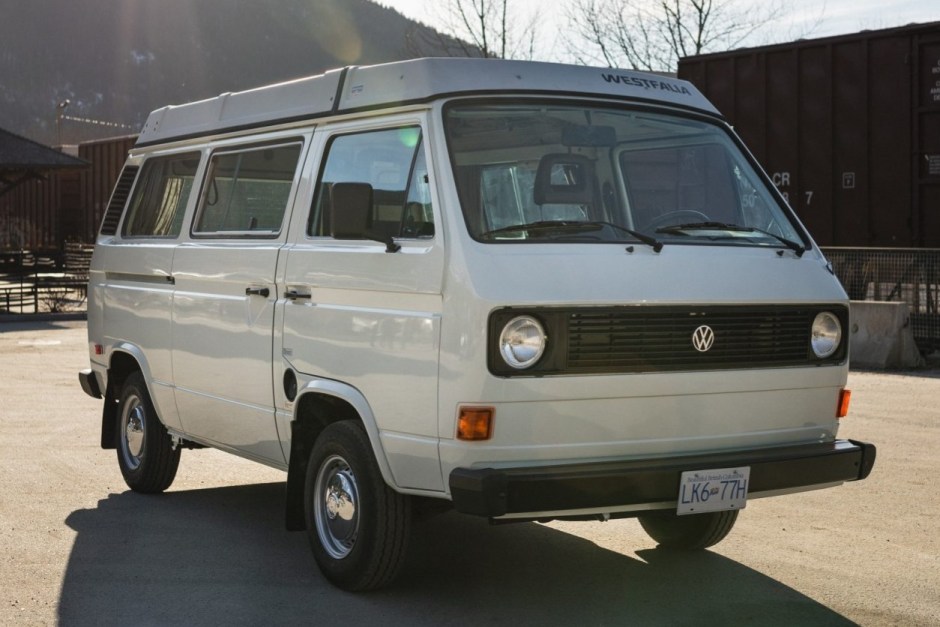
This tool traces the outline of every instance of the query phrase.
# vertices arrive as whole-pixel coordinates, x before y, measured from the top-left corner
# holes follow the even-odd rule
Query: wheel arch
[[[304,487],[307,463],[315,442],[324,429],[330,424],[344,420],[352,420],[360,423],[366,432],[375,459],[384,481],[391,489],[398,490],[381,442],[380,433],[372,410],[365,398],[358,390],[345,384],[328,380],[317,379],[309,382],[300,390],[291,422],[291,444],[288,465],[286,514],[286,525],[288,529],[297,531],[305,529],[303,509]]]
[[[123,344],[114,348],[110,353],[102,414],[101,435],[101,449],[115,449],[117,445],[116,434],[116,421],[120,390],[127,377],[135,371],[141,371],[147,384],[149,380],[149,374],[143,354],[135,345]]]

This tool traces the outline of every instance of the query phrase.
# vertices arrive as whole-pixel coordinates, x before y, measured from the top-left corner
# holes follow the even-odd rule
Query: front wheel
[[[403,561],[410,532],[411,514],[411,499],[390,489],[383,480],[364,429],[358,422],[342,421],[328,426],[317,439],[310,456],[305,479],[304,511],[308,536],[315,559],[323,575],[337,587],[351,591],[375,589],[391,582],[397,574]]]
[[[180,459],[180,447],[174,448],[168,432],[160,421],[151,400],[142,374],[138,371],[128,376],[122,386],[117,417],[117,458],[125,482],[134,491],[145,493],[159,493],[168,488],[175,477]]]
[[[716,544],[725,538],[730,532],[738,516],[738,510],[722,511],[680,516],[671,511],[650,513],[639,517],[639,522],[648,535],[662,547],[689,550],[698,550],[707,548]]]

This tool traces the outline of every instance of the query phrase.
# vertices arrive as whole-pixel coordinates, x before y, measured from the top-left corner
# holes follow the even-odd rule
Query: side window
[[[173,238],[178,236],[181,230],[186,205],[200,159],[198,151],[178,155],[151,158],[145,162],[129,205],[127,216],[123,224],[122,233],[123,237],[156,237]]]
[[[222,233],[237,233],[241,235],[271,236],[279,233],[294,180],[302,145],[298,142],[282,145],[255,147],[234,151],[218,152],[212,155],[202,193],[194,234],[211,235]]]
[[[420,129],[416,126],[335,136],[329,142],[307,228],[307,235],[330,237],[330,212],[332,205],[331,188],[336,183],[367,183],[373,187],[373,203],[371,215],[371,229],[391,237],[430,238],[435,234],[427,170]]]

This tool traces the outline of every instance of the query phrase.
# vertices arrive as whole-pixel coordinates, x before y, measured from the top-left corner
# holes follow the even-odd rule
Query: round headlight
[[[829,312],[820,312],[815,318],[812,326],[811,337],[811,343],[812,349],[816,357],[821,359],[831,356],[839,347],[842,336],[841,324],[836,316]]]
[[[504,326],[499,339],[499,351],[506,364],[515,369],[525,369],[535,364],[544,352],[547,339],[543,327],[535,318],[528,316],[519,316],[511,320]]]

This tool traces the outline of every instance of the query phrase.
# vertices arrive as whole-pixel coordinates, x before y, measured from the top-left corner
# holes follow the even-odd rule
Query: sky
[[[762,40],[747,43],[751,45],[786,42],[798,38],[816,38],[934,21],[940,21],[940,0],[783,0],[787,15],[785,19],[775,24],[776,28],[761,34]],[[571,62],[559,37],[565,26],[565,6],[570,3],[553,0],[511,0],[511,4],[519,4],[524,16],[539,11],[539,60]],[[379,3],[394,8],[407,17],[438,28],[446,21],[446,14],[442,8],[450,0],[373,0]],[[743,6],[764,5],[767,0],[729,0]]]

